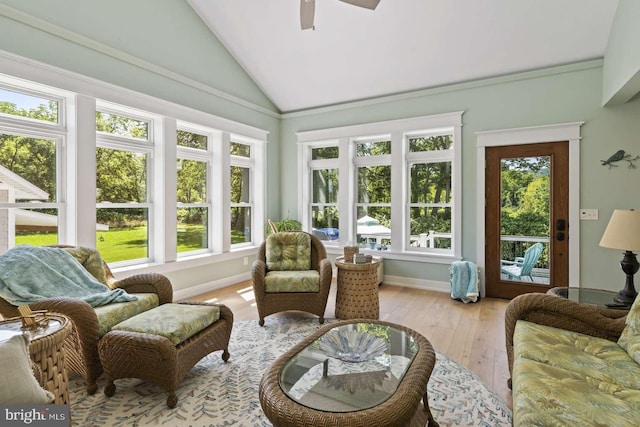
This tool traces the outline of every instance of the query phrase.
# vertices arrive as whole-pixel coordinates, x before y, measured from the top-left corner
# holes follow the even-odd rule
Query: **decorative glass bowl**
[[[362,362],[372,360],[379,356],[383,355],[388,349],[387,343],[381,338],[374,335],[353,330],[338,330],[336,331],[331,331],[322,337],[319,342],[319,348],[327,354],[327,355],[346,362]]]

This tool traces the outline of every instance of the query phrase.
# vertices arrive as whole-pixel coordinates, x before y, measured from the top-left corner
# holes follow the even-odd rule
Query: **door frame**
[[[580,254],[580,237],[579,202],[580,188],[579,184],[580,176],[580,128],[585,122],[573,122],[569,123],[488,131],[476,132],[477,164],[476,170],[477,196],[476,216],[477,244],[476,258],[480,272],[479,276],[480,282],[481,295],[485,297],[485,237],[485,202],[486,198],[485,187],[486,147],[528,144],[562,141],[569,141],[569,213],[568,217],[569,269],[569,287],[579,287],[580,279],[580,270],[579,266]]]

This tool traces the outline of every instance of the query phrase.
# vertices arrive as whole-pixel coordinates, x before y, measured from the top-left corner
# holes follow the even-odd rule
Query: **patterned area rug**
[[[272,426],[261,410],[258,398],[258,387],[262,374],[278,356],[320,327],[316,319],[266,318],[264,327],[259,327],[256,321],[235,321],[230,344],[230,361],[225,364],[222,360],[220,351],[210,354],[199,362],[186,377],[177,392],[178,404],[173,410],[166,407],[166,393],[160,388],[136,379],[116,380],[116,394],[108,399],[102,391],[107,382],[103,377],[99,382],[99,391],[91,397],[86,394],[82,378],[71,378],[70,389],[72,426],[137,426],[142,425],[179,427],[218,426]],[[437,354],[437,361],[428,386],[429,405],[434,416],[441,426],[511,426],[511,412],[507,405],[474,374],[441,354]]]

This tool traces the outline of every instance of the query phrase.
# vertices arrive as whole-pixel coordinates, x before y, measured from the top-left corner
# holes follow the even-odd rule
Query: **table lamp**
[[[614,297],[614,302],[626,305],[631,305],[635,299],[637,293],[634,286],[634,275],[639,269],[640,265],[633,251],[640,251],[640,211],[632,210],[619,210],[615,209],[600,242],[600,246],[610,248],[624,250],[624,255],[620,264],[623,271],[626,275],[625,287]]]

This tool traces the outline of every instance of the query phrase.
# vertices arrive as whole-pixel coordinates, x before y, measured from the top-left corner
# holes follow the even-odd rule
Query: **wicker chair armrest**
[[[261,260],[257,260],[253,263],[251,271],[254,289],[254,294],[265,294],[265,276],[267,272],[267,268],[265,262]]]
[[[127,277],[123,279],[115,281],[112,285],[114,287],[121,288],[130,293],[157,293],[159,300],[159,304],[169,303],[173,301],[173,291],[171,283],[167,277],[158,273],[144,273]]]
[[[625,326],[627,312],[622,310],[609,310],[580,303],[553,295],[531,293],[518,296],[509,303],[505,312],[505,334],[508,360],[510,372],[513,367],[513,337],[517,321],[524,320],[543,325],[580,333],[613,341],[617,340]]]
[[[320,279],[321,292],[323,287],[330,287],[333,272],[331,262],[325,258],[320,261],[319,269]]]

